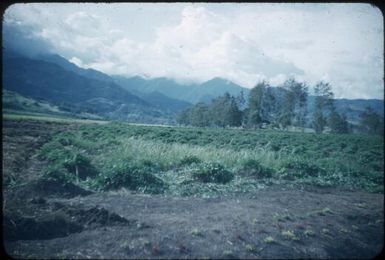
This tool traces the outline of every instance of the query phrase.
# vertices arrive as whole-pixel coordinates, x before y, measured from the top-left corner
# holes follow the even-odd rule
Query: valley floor
[[[359,191],[348,191],[335,188],[322,188],[311,186],[272,185],[254,192],[215,198],[198,198],[140,194],[125,190],[91,193],[71,185],[64,187],[54,182],[42,181],[37,174],[42,167],[35,155],[38,148],[56,131],[65,131],[76,128],[76,124],[43,123],[31,124],[15,121],[6,121],[3,127],[3,180],[9,174],[18,180],[16,184],[3,188],[4,248],[9,256],[19,258],[201,258],[370,258],[380,253],[383,248],[384,226],[384,194],[376,194]]]

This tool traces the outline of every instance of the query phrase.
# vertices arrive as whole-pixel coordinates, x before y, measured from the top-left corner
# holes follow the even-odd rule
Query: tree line
[[[239,127],[256,129],[270,127],[268,128],[288,129],[288,127],[297,127],[303,130],[306,128],[313,128],[315,132],[319,134],[324,132],[327,126],[331,133],[348,133],[352,131],[352,126],[348,121],[346,115],[337,112],[334,102],[334,96],[329,83],[320,81],[314,88],[314,97],[309,100],[309,86],[305,83],[296,81],[295,79],[288,79],[281,86],[273,87],[264,81],[259,83],[251,90],[245,99],[243,92],[238,96],[233,96],[228,93],[215,98],[208,104],[200,102],[180,113],[177,118],[178,124],[202,127]],[[383,134],[383,118],[370,108],[367,108],[360,116],[360,122],[357,128],[358,131],[369,134]],[[309,115],[308,106],[312,107],[312,113]]]

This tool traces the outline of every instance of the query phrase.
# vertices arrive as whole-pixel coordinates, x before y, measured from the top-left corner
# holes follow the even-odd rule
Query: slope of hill
[[[2,106],[3,112],[9,110],[22,111],[31,112],[55,114],[56,113],[65,113],[56,106],[44,101],[38,101],[34,99],[25,97],[15,92],[3,89],[2,92]]]
[[[167,88],[172,80],[167,80],[160,86],[153,86],[150,84],[153,88],[147,90],[149,91],[145,93],[135,90],[148,82],[144,79],[139,77],[133,77],[132,80],[132,85],[136,86],[136,88],[131,88],[127,87],[123,88],[139,97],[151,105],[155,107],[163,110],[168,113],[173,114],[177,113],[191,105],[190,103],[177,99],[171,98],[161,93],[157,90],[159,87],[163,89]],[[67,70],[75,73],[82,76],[93,79],[108,82],[114,82],[114,79],[108,75],[96,70],[90,69],[84,69],[79,67],[60,56],[55,54],[45,54],[40,56],[39,54],[38,59],[57,64],[58,65]],[[115,82],[116,84],[120,86],[119,82]]]
[[[36,59],[56,64],[63,68],[67,70],[75,73],[79,75],[84,76],[88,78],[97,80],[104,81],[112,82],[114,80],[112,78],[105,74],[99,71],[92,69],[84,69],[77,66],[59,55],[55,54],[41,54],[36,57]]]
[[[181,100],[171,98],[157,91],[153,91],[155,92],[147,93],[134,93],[138,96],[155,107],[156,107],[163,110],[173,114],[174,113],[178,113],[192,105],[191,103]]]
[[[40,60],[32,59],[10,53],[3,56],[3,87],[27,97],[41,100],[45,100],[57,106],[63,110],[73,113],[77,113],[86,112],[101,115],[112,119],[127,120],[138,122],[161,123],[170,123],[172,116],[157,108],[140,98],[132,94],[111,81],[102,81],[83,76],[66,69],[54,63]]]
[[[358,124],[360,120],[360,114],[368,107],[372,108],[378,114],[383,117],[384,115],[384,101],[376,99],[334,99],[334,103],[336,110],[338,113],[346,115],[349,122],[354,124]],[[314,111],[314,104],[315,96],[309,96],[307,106],[308,115],[310,118]]]
[[[380,115],[384,117],[384,102],[383,100],[373,99],[356,99],[352,100],[346,99],[336,99],[335,102],[336,107],[338,112],[341,113],[348,115],[349,118],[353,121],[359,121],[360,117],[360,114],[364,111],[366,107],[370,107],[371,108]]]

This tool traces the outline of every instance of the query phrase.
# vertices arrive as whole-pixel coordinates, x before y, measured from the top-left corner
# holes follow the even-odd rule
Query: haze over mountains
[[[214,98],[227,92],[234,96],[238,96],[242,91],[246,99],[249,90],[225,79],[215,78],[200,84],[182,85],[169,78],[159,78],[147,79],[137,76],[128,78],[116,75],[111,76],[96,70],[80,68],[59,55],[53,54],[42,54],[32,57],[28,57],[12,50],[3,49],[3,88],[12,92],[3,93],[3,101],[5,109],[9,108],[22,107],[22,105],[11,104],[9,99],[5,100],[13,92],[17,93],[13,97],[13,102],[20,100],[19,95],[32,99],[48,102],[63,111],[76,114],[136,122],[173,124],[178,113],[192,105],[198,102],[209,102]],[[357,121],[360,112],[368,105],[383,116],[383,100],[350,100],[342,99],[336,101],[337,110],[346,114],[351,121]],[[310,114],[312,109],[311,103],[312,97],[309,97],[309,109]]]

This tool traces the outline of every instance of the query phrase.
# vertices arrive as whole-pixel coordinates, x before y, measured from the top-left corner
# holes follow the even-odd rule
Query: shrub
[[[205,163],[198,166],[200,167],[192,172],[192,177],[197,180],[206,183],[210,182],[221,183],[226,183],[230,181],[234,178],[234,176],[232,172],[226,170],[221,164],[215,163]]]
[[[143,160],[141,160],[136,163],[136,166],[139,168],[145,168],[150,171],[153,172],[160,171],[164,168],[160,163],[151,161],[152,160],[145,159]]]
[[[310,162],[296,159],[297,160],[291,160],[285,161],[281,164],[281,168],[279,172],[280,173],[282,178],[292,180],[300,178],[311,177],[317,177],[321,174],[324,174],[325,172],[323,169],[316,165]]]
[[[63,161],[63,165],[70,173],[75,174],[77,173],[79,178],[84,180],[88,177],[93,177],[97,175],[97,171],[91,163],[90,159],[89,159],[83,155],[78,153],[74,153],[71,157],[67,158]]]
[[[197,156],[191,155],[190,156],[186,156],[184,157],[180,160],[179,165],[182,166],[188,165],[201,163],[201,158],[200,160]]]
[[[75,181],[75,176],[71,174],[63,167],[59,165],[55,165],[47,167],[43,173],[43,178],[50,180],[53,180],[58,181],[61,183],[71,183]]]
[[[243,163],[243,168],[241,172],[253,176],[257,178],[271,178],[272,176],[273,171],[269,168],[263,166],[257,161],[253,159],[250,159]]]
[[[69,173],[75,176],[77,172],[79,178],[84,180],[88,177],[93,177],[97,175],[97,171],[91,163],[90,159],[81,153],[73,146],[64,147],[60,143],[56,142],[52,142],[43,146],[40,151],[40,157],[49,161],[51,166],[54,168],[46,170],[50,172],[54,169],[62,171],[65,170]],[[49,173],[52,175],[54,173]]]
[[[151,172],[151,168],[124,163],[117,166],[113,166],[103,174],[99,176],[98,181],[99,186],[104,190],[117,189],[123,187],[128,188],[132,190],[142,191],[152,193],[159,193],[163,192],[166,186],[162,179],[158,178]]]

